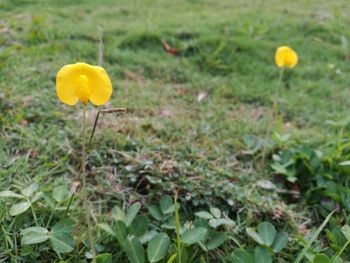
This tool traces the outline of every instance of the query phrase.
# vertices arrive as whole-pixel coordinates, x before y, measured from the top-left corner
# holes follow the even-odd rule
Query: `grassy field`
[[[268,221],[289,234],[289,245],[280,253],[274,253],[274,262],[292,262],[305,243],[303,238],[313,227],[317,228],[331,209],[322,212],[318,206],[323,199],[312,198],[316,180],[302,184],[312,172],[296,172],[297,182],[288,181],[269,165],[277,160],[272,157],[282,151],[304,147],[323,153],[327,160],[335,160],[332,169],[338,160],[346,161],[347,157],[339,148],[342,143],[346,144],[349,130],[349,70],[348,51],[350,8],[347,0],[327,1],[238,0],[202,1],[197,0],[91,1],[3,1],[0,7],[0,189],[17,191],[35,182],[44,195],[37,203],[38,221],[45,226],[52,211],[54,223],[60,219],[62,207],[50,207],[48,196],[57,185],[69,188],[78,181],[81,156],[81,103],[73,107],[64,106],[57,98],[55,90],[55,76],[63,65],[81,61],[97,65],[99,38],[104,42],[104,66],[112,80],[114,93],[108,107],[127,107],[129,113],[116,115],[102,115],[88,157],[89,194],[95,223],[111,222],[111,209],[116,205],[126,208],[136,201],[143,203],[139,213],[148,217],[148,207],[159,202],[161,195],[172,195],[177,188],[181,205],[180,216],[184,222],[194,220],[194,213],[215,206],[235,222],[235,226],[225,228],[231,238],[222,246],[207,253],[197,249],[195,254],[201,256],[187,262],[236,262],[228,256],[237,248],[250,250],[257,244],[246,233],[246,227],[256,227],[261,221]],[[7,242],[0,243],[0,262],[7,262],[79,262],[85,259],[83,212],[78,194],[73,200],[70,216],[79,223],[75,238],[78,244],[73,254],[58,255],[48,248],[27,256],[21,249],[6,252]],[[286,44],[294,48],[301,59],[296,68],[286,70],[278,103],[283,120],[268,144],[268,157],[263,167],[259,165],[279,70],[274,63],[274,53],[277,47]],[[4,236],[20,237],[19,230],[34,225],[31,212],[16,220],[8,214],[9,202],[0,200],[0,221]],[[104,252],[112,252],[114,262],[128,262],[125,256],[101,229],[95,228],[95,239]],[[346,200],[341,197],[332,200],[344,210],[336,216],[343,224],[348,222]],[[162,40],[180,51],[180,56],[171,56],[162,49]],[[310,254],[324,251],[331,256],[321,237]],[[88,109],[89,133],[98,109],[90,105]],[[332,170],[334,181],[348,176],[349,170]],[[346,252],[343,260],[349,259],[350,251]],[[322,197],[333,198],[329,191]],[[341,129],[344,136],[338,140]],[[345,188],[348,182],[341,182]]]

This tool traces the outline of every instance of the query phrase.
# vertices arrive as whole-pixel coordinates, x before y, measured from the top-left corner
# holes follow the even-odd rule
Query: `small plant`
[[[114,207],[112,211],[113,223],[99,223],[97,226],[102,229],[111,236],[115,238],[127,259],[132,263],[141,262],[161,262],[166,259],[169,262],[182,262],[187,263],[192,262],[197,256],[208,253],[220,247],[229,239],[224,227],[225,225],[227,231],[234,226],[234,222],[230,219],[223,216],[220,210],[212,207],[211,212],[201,211],[198,212],[194,221],[190,222],[181,223],[179,214],[175,215],[180,207],[175,196],[173,203],[171,196],[163,196],[158,205],[153,205],[147,208],[151,216],[149,219],[144,216],[137,215],[141,208],[141,204],[137,202],[133,204],[125,211],[118,207]],[[156,220],[152,222],[152,218]],[[143,260],[147,257],[147,261]]]
[[[112,85],[109,77],[105,69],[100,66],[94,66],[84,63],[77,63],[64,66],[59,71],[56,78],[56,89],[58,98],[64,103],[68,105],[75,105],[80,100],[83,104],[82,129],[82,159],[81,163],[82,171],[82,188],[86,222],[90,248],[92,252],[93,262],[94,263],[96,262],[96,254],[90,217],[90,213],[91,209],[88,200],[88,194],[86,184],[86,153],[87,139],[86,116],[86,107],[89,101],[98,106],[104,105],[110,98],[112,94]],[[92,134],[90,138],[90,143],[96,127],[100,109],[99,109],[94,126]],[[100,46],[99,63],[101,66],[102,54],[102,41],[100,41]]]
[[[36,225],[39,225],[38,220],[33,205],[41,198],[43,193],[39,191],[38,190],[38,184],[35,183],[31,184],[31,185],[20,190],[20,194],[17,193],[10,190],[5,190],[7,191],[0,192],[0,198],[8,198],[15,199],[19,201],[14,204],[12,204],[9,210],[9,214],[12,216],[16,216],[21,214],[25,212],[29,209],[31,209],[32,215]]]
[[[51,249],[56,252],[59,257],[63,254],[68,253],[73,251],[75,247],[75,240],[73,239],[72,232],[75,222],[68,218],[62,219],[52,225],[52,219],[57,209],[65,211],[70,194],[66,187],[62,186],[58,186],[53,189],[52,193],[38,191],[39,185],[34,183],[26,187],[20,189],[18,194],[16,190],[7,190],[0,192],[0,200],[3,199],[9,207],[8,211],[8,215],[4,214],[4,219],[19,223],[19,228],[18,230],[16,224],[12,224],[7,227],[2,226],[2,230],[5,244],[7,248],[6,254],[12,259],[12,254],[19,254],[23,257],[30,257],[34,260],[41,256],[36,253],[32,253],[35,245],[40,245],[48,251]],[[32,219],[35,222],[35,226],[25,227],[31,224]],[[43,216],[47,211],[51,211],[48,216]],[[38,204],[41,198],[45,202]],[[17,244],[17,238],[21,241]],[[17,233],[19,233],[20,238],[17,237]]]
[[[262,263],[263,262],[272,262],[272,256],[276,254],[281,252],[286,246],[288,242],[288,236],[286,232],[277,232],[275,228],[271,223],[267,222],[261,222],[257,228],[257,232],[252,228],[246,228],[246,232],[259,246],[255,248],[255,262],[259,262],[260,259]],[[242,254],[247,255],[241,251],[238,255]]]
[[[296,52],[291,48],[287,46],[282,46],[276,49],[275,56],[275,63],[278,68],[280,68],[280,73],[277,84],[273,100],[273,105],[268,121],[268,125],[266,130],[264,146],[262,152],[262,166],[264,166],[265,162],[267,146],[267,142],[270,136],[271,131],[273,127],[278,119],[279,110],[278,107],[278,103],[281,84],[282,86],[283,75],[286,68],[293,68],[297,65],[298,61],[298,56]]]
[[[137,215],[141,207],[141,204],[137,202],[130,206],[128,210],[125,212],[117,206],[113,208],[112,215],[114,221],[113,225],[106,223],[99,223],[97,226],[116,239],[120,247],[130,262],[134,263],[143,262],[146,254],[149,262],[158,262],[167,256],[171,241],[168,235],[164,232],[159,232],[154,229],[150,229],[149,220],[144,216],[139,216]],[[147,244],[147,251],[143,246]]]

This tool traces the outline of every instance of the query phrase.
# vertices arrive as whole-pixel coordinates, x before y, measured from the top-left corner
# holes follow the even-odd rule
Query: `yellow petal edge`
[[[90,100],[94,105],[99,106],[105,104],[110,98],[112,94],[112,85],[109,77],[106,71],[102,67],[89,65],[90,64],[78,62],[79,63],[64,65],[59,71],[56,78],[56,90],[58,98],[64,103],[70,105],[75,105],[80,99],[85,106]]]

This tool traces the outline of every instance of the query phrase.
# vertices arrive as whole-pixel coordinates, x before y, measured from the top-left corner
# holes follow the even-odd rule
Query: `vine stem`
[[[261,168],[263,168],[265,164],[266,154],[267,145],[267,141],[270,135],[272,127],[273,127],[275,118],[277,118],[278,114],[278,101],[280,90],[280,85],[281,87],[284,72],[284,68],[281,68],[274,96],[273,101],[273,107],[271,111],[270,111],[267,129],[266,130],[264,141],[264,145],[262,153],[262,159]]]
[[[93,237],[92,233],[92,229],[90,217],[90,208],[88,202],[88,196],[86,184],[86,137],[87,133],[86,124],[86,107],[84,104],[83,111],[83,140],[82,161],[82,188],[84,200],[84,205],[86,224],[88,229],[89,243],[93,258],[92,263],[96,263],[96,254]]]
[[[177,192],[175,191],[174,199],[175,217],[176,225],[176,229],[177,247],[178,259],[178,263],[180,263],[182,262],[181,247],[180,228],[180,225],[179,214],[177,202]]]

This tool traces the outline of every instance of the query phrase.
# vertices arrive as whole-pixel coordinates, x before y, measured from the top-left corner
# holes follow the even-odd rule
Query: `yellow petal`
[[[61,68],[58,73],[56,79],[56,90],[58,98],[64,103],[70,105],[75,105],[78,101],[79,99],[78,94],[78,90],[80,81],[79,78],[79,74],[75,74],[77,73],[77,69],[76,64],[70,64],[72,65],[67,65]]]
[[[108,75],[102,67],[94,66],[84,63],[77,63],[64,66],[57,74],[56,85],[57,94],[60,100],[69,105],[75,105],[79,99],[86,105],[90,101],[96,105],[103,105],[109,100],[112,93],[112,85]]]
[[[276,50],[275,57],[275,62],[277,66],[281,68],[283,67],[287,67],[292,68],[296,66],[298,62],[298,56],[296,52],[294,50],[287,46],[281,46]]]
[[[89,66],[90,67],[86,67],[84,73],[86,76],[88,80],[89,84],[90,96],[90,100],[93,104],[98,105],[102,105],[108,102],[112,94],[112,85],[109,77],[107,73],[104,69],[104,68],[97,66]]]

